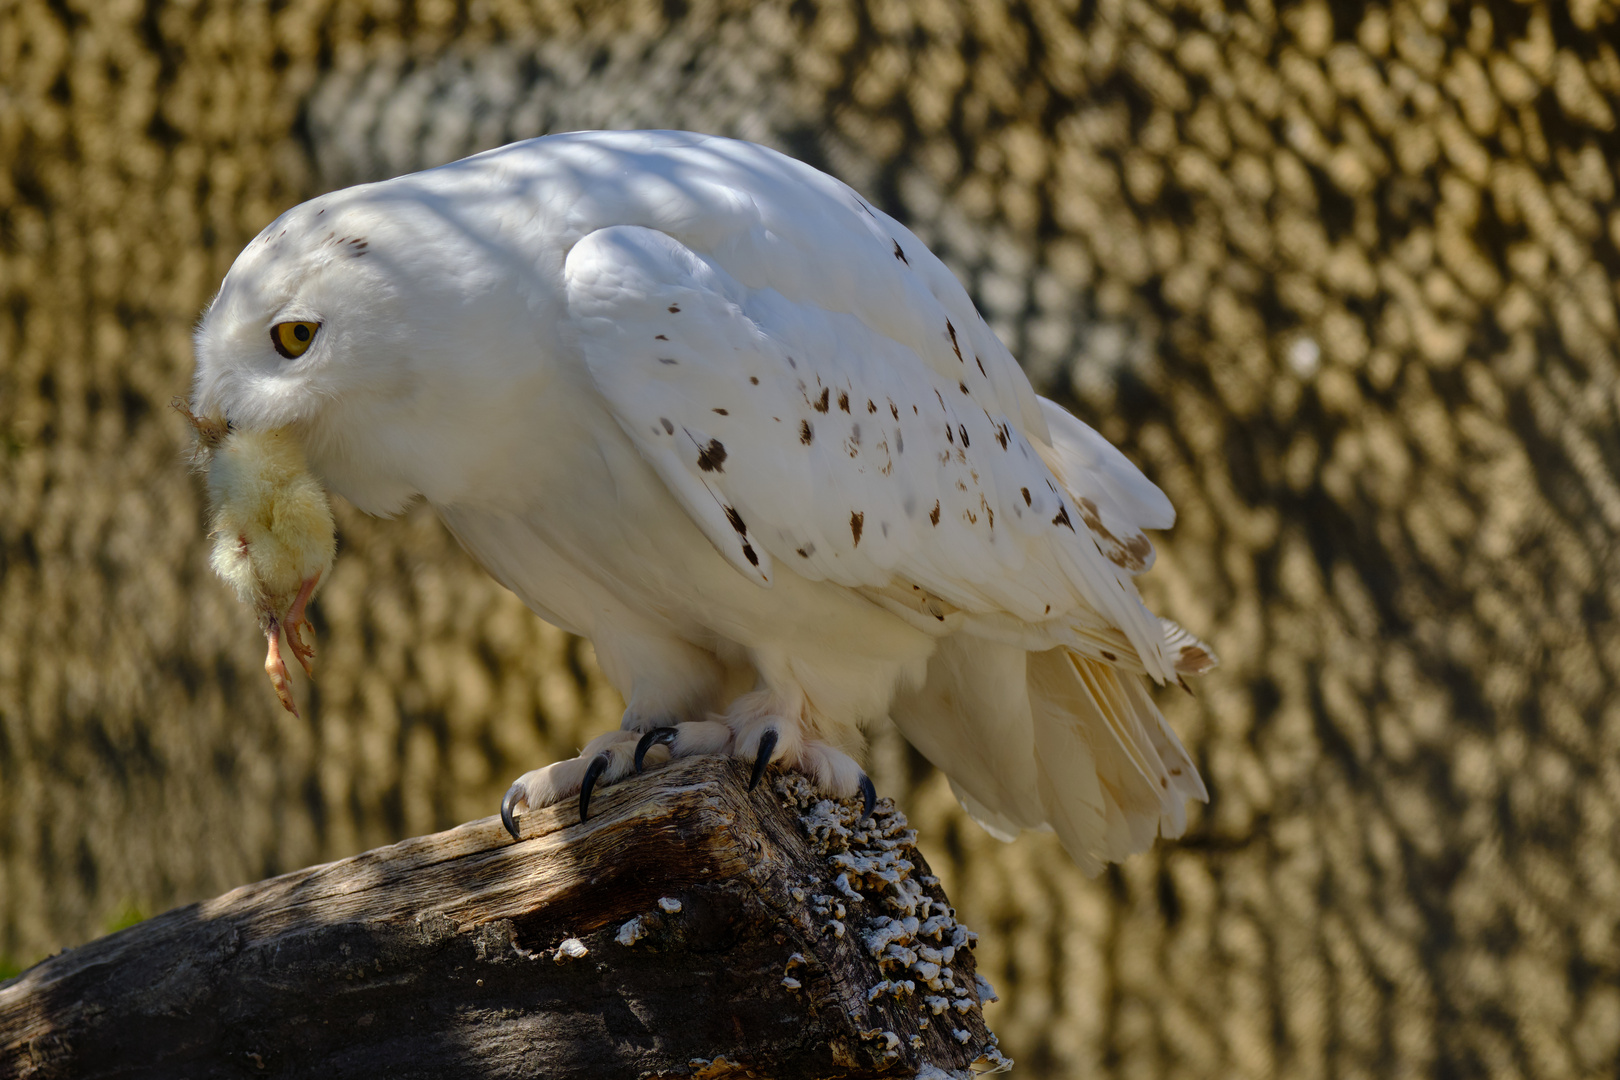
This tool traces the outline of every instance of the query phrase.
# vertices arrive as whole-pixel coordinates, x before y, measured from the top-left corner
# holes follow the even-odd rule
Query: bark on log
[[[948,1076],[1005,1064],[983,1020],[970,933],[958,925],[899,813],[885,800],[864,827],[856,827],[857,806],[822,801],[799,776],[782,776],[748,793],[746,771],[736,762],[692,758],[598,792],[584,826],[571,806],[527,814],[515,844],[494,817],[240,888],[50,958],[0,987],[0,1076],[45,1078],[307,1076],[629,1078]]]

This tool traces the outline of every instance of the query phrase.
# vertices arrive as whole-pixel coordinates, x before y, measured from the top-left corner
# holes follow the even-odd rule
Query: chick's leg
[[[273,617],[267,617],[265,629],[268,645],[265,669],[280,702],[285,709],[296,717],[299,713],[291,693],[289,672],[280,654],[281,623]]]
[[[281,623],[285,629],[288,649],[299,662],[307,676],[312,677],[313,643],[313,630],[305,616],[305,609],[322,575],[318,572],[302,582],[300,589]],[[310,640],[306,642],[303,635],[306,628],[310,634]]]

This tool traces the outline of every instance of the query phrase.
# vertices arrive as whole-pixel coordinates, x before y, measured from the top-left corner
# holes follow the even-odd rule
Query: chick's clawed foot
[[[280,652],[281,625],[275,618],[269,618],[265,630],[268,643],[265,670],[272,684],[274,690],[283,708],[296,717],[299,713],[292,695],[289,672]]]
[[[318,573],[302,582],[301,587],[287,613],[281,622],[286,635],[288,651],[295,656],[307,676],[313,677],[312,664],[314,656],[314,631],[305,614],[305,610],[322,575]],[[309,633],[309,641],[304,639],[306,629]]]

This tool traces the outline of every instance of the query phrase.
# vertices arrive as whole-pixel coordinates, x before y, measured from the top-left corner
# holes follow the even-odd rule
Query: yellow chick
[[[298,440],[287,430],[234,431],[222,420],[194,415],[181,403],[176,403],[197,432],[197,463],[206,473],[211,506],[212,567],[258,615],[269,645],[265,668],[283,708],[298,716],[279,642],[284,629],[288,648],[309,676],[314,644],[305,611],[318,585],[335,560],[335,527],[325,490],[309,472]]]

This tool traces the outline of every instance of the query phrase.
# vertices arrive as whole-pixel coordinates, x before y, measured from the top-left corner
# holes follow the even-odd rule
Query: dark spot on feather
[[[897,430],[896,433],[896,450],[897,454],[903,454],[904,449],[903,438],[903,433]]]
[[[850,519],[850,525],[853,541],[853,545],[857,547],[860,541],[864,524],[864,512],[852,511]]]
[[[957,339],[957,334],[951,322],[947,318],[946,323],[947,329],[953,349],[959,361],[965,363]]]
[[[1007,449],[1009,440],[1006,428],[1003,426],[996,428],[996,438],[1003,450]]]
[[[1032,505],[1032,499],[1028,487],[1020,488],[1021,493],[1026,504],[1025,506]]]
[[[1168,778],[1161,775],[1161,786],[1167,789],[1168,785]]]
[[[945,427],[948,441],[953,445],[955,444],[955,438],[953,430],[948,423]]]
[[[759,565],[759,560],[754,550],[748,542],[744,541],[742,545],[743,554],[750,564],[756,567]]]
[[[809,553],[803,548],[796,549],[796,554],[803,558],[809,558]]]
[[[669,340],[665,334],[659,334],[655,336],[655,340],[665,341]]]
[[[1051,610],[1051,607],[1048,603],[1045,607],[1044,614],[1049,614]]]
[[[750,384],[755,385],[759,385],[759,379],[756,377],[750,376]]]
[[[994,525],[994,515],[993,510],[988,505],[984,505],[984,509],[987,516],[987,522],[989,527],[993,529]]]
[[[797,365],[793,357],[787,355],[785,358],[791,368],[796,370]]]
[[[838,397],[838,405],[841,410],[847,413],[850,412],[849,403],[849,398],[846,392],[841,391]]]
[[[909,266],[909,261],[906,257],[897,240],[894,240],[894,255],[904,263]]]
[[[970,440],[964,426],[959,426],[959,433],[961,437],[963,447],[970,447]]]
[[[937,499],[934,507],[930,514],[930,520],[932,525],[937,526],[939,522],[941,510],[940,503]]]
[[[728,521],[737,533],[741,535],[745,535],[747,530],[745,523],[735,508],[729,505],[725,505],[723,509]]]
[[[724,472],[722,467],[727,457],[727,452],[719,440],[712,438],[708,445],[700,450],[697,461],[701,470],[707,472]]]
[[[729,412],[725,408],[712,408],[713,412],[719,415],[728,416]]]
[[[1060,506],[1059,513],[1051,520],[1054,526],[1061,525],[1070,528],[1071,532],[1075,531],[1068,515],[1066,506]]]
[[[659,357],[658,360],[661,364],[670,365],[676,365],[678,362],[675,358]]]
[[[860,425],[857,423],[852,425],[852,433],[851,438],[853,443],[857,446],[859,446],[861,437],[861,430]]]
[[[899,412],[897,406],[891,401],[888,402],[893,419],[898,420],[899,418]]]
[[[975,358],[976,364],[981,372],[981,376],[988,377],[981,360],[976,353]]]
[[[679,313],[681,309],[680,309],[678,305],[670,304],[667,310],[671,313]]]
[[[812,403],[817,412],[826,413],[829,411],[829,399],[830,393],[827,388],[823,388],[819,401]]]
[[[803,445],[811,445],[814,436],[812,427],[807,420],[802,420],[800,430],[800,440]]]
[[[965,385],[965,383],[959,382],[959,388],[962,394],[969,394],[968,388]]]
[[[1132,572],[1139,572],[1145,569],[1152,552],[1151,542],[1139,533],[1123,540],[1114,535],[1101,521],[1099,509],[1094,501],[1088,498],[1080,498],[1077,504],[1083,521],[1093,533],[1108,545],[1106,549],[1099,547],[1109,561],[1122,568]]]
[[[867,403],[869,414],[877,412],[877,407],[873,401],[869,399]]]
[[[1177,776],[1182,775],[1182,770],[1178,767],[1173,767],[1170,771],[1172,775]]]
[[[667,434],[673,434],[674,426],[668,418],[660,417],[660,422]]]
[[[913,409],[914,415],[920,415],[917,406],[913,404]]]
[[[1110,662],[1114,662],[1117,660],[1117,656],[1113,653],[1106,650],[1101,650],[1101,656],[1106,660]]]

